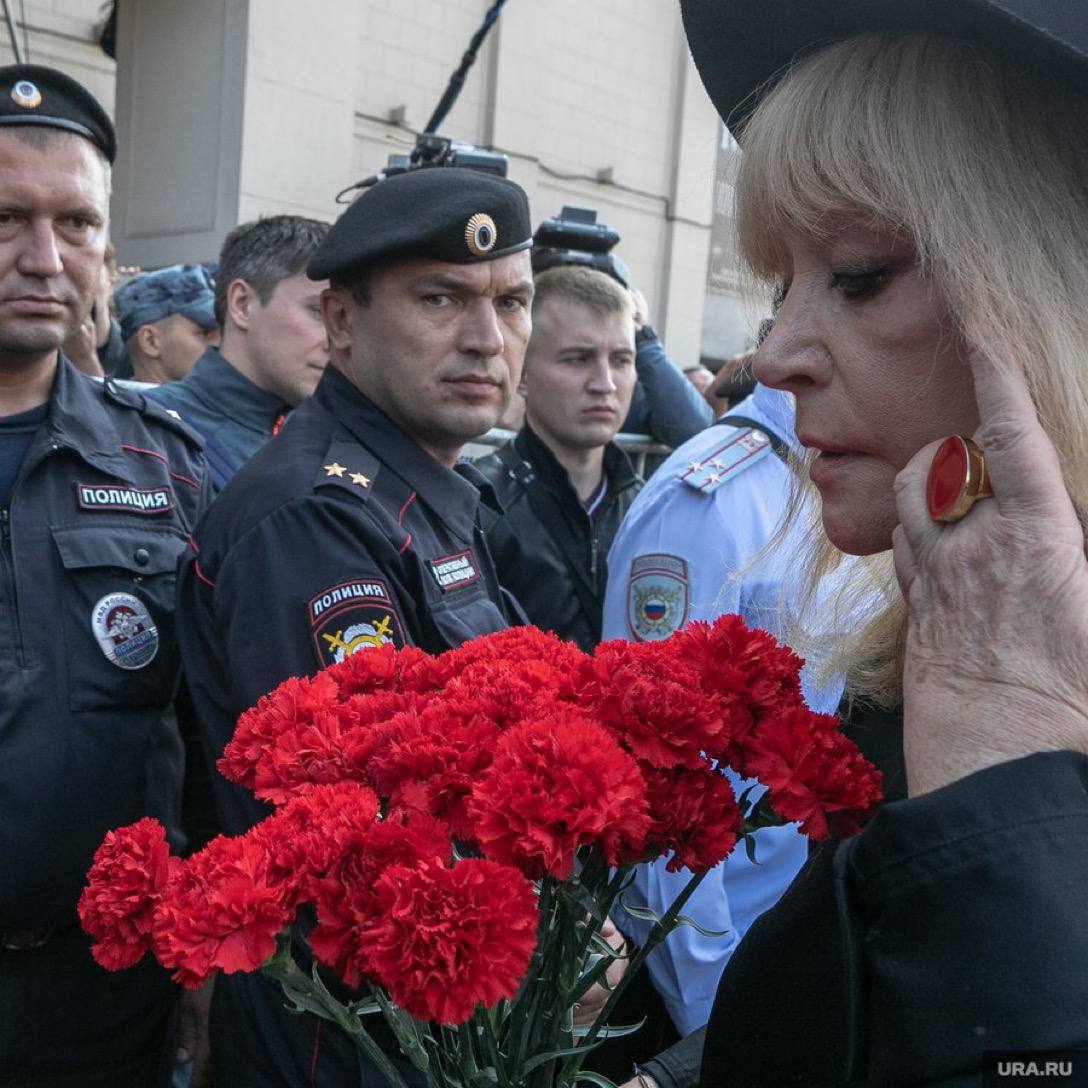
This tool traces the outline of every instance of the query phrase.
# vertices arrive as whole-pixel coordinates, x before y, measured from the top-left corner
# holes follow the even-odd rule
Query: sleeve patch
[[[470,549],[456,554],[428,560],[427,563],[439,587],[444,594],[478,581],[480,576],[475,557]]]
[[[323,666],[339,662],[357,652],[391,643],[399,648],[405,645],[403,625],[385,582],[377,579],[361,579],[331,586],[314,596],[308,604],[309,619],[318,662]]]
[[[656,553],[636,557],[631,563],[627,589],[627,624],[631,637],[636,641],[659,641],[667,638],[683,626],[688,617],[690,596],[687,562],[682,558],[668,554]]]

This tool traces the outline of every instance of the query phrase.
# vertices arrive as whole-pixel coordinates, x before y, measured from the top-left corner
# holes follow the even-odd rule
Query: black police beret
[[[1037,71],[1088,95],[1088,6],[1081,0],[820,0],[680,0],[685,28],[695,65],[718,112],[738,139],[758,100],[795,59],[815,49],[866,32],[927,32],[951,38],[982,50],[1011,71]]]
[[[41,65],[18,64],[0,67],[0,125],[34,125],[63,129],[84,136],[97,146],[112,164],[116,156],[116,138],[113,124],[103,108],[87,89],[63,72]]]
[[[460,167],[425,167],[386,178],[363,192],[336,222],[310,261],[306,272],[312,280],[342,280],[375,263],[392,259],[414,257],[461,264],[489,261],[531,247],[532,231],[527,195],[517,184],[502,177]]]

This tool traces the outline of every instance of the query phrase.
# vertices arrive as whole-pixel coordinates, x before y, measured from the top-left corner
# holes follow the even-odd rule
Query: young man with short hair
[[[306,278],[306,266],[328,233],[327,224],[298,216],[280,215],[242,224],[228,235],[221,250],[215,286],[215,316],[222,330],[219,348],[209,347],[182,381],[166,383],[150,394],[202,434],[215,488],[219,491],[279,427],[288,412],[314,391],[330,356],[319,302],[324,285]]]
[[[636,379],[633,311],[629,294],[605,273],[578,266],[559,266],[537,276],[532,333],[521,384],[526,406],[526,423],[512,441],[476,464],[493,486],[505,513],[486,526],[486,535],[502,584],[516,597],[533,623],[591,650],[600,639],[607,556],[613,536],[642,483],[624,453],[612,441],[628,413]]]

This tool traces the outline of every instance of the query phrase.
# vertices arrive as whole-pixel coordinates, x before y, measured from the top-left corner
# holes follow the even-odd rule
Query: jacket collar
[[[90,464],[127,482],[133,482],[129,460],[122,452],[122,439],[117,429],[114,416],[107,406],[100,383],[78,371],[59,351],[57,368],[51,395],[46,429],[47,439],[56,446],[71,449]]]
[[[466,541],[472,541],[480,495],[476,487],[461,473],[453,471],[424,451],[380,409],[337,369],[331,365],[326,370],[314,396],[358,442],[403,480],[406,485],[455,532]]]
[[[263,435],[271,434],[276,420],[290,409],[279,397],[259,387],[239,371],[214,347],[208,347],[189,373],[181,381],[184,387],[212,411],[225,415],[234,421]]]
[[[568,473],[545,442],[534,432],[529,423],[525,423],[514,439],[515,448],[523,459],[531,463],[539,476],[554,488],[565,489],[575,494]],[[610,441],[604,448],[603,467],[610,497],[637,483],[638,477],[628,457],[615,443]]]

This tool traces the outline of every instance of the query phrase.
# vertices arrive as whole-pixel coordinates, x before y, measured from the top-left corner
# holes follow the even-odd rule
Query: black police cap
[[[947,37],[982,50],[1012,72],[1032,70],[1088,95],[1088,6],[1081,0],[800,0],[680,0],[685,28],[696,67],[718,112],[738,140],[756,104],[795,59],[821,47],[866,32],[926,32]]]
[[[504,178],[460,167],[425,167],[386,178],[363,192],[336,222],[310,261],[306,272],[312,280],[330,279],[341,282],[371,265],[393,259],[415,257],[460,264],[490,261],[531,247],[532,231],[527,196],[520,186]]]
[[[111,164],[116,158],[116,138],[113,124],[101,105],[81,84],[61,71],[43,65],[17,64],[0,67],[0,126],[32,125],[56,128],[76,133],[88,139],[100,149]]]

